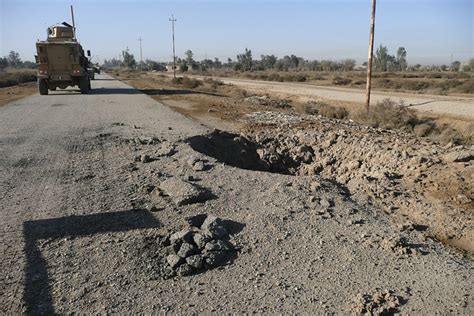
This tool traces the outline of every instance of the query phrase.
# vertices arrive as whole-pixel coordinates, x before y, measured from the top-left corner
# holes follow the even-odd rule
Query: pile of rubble
[[[178,232],[173,233],[169,237],[168,255],[166,257],[166,262],[173,274],[184,276],[223,265],[232,260],[236,254],[236,248],[228,241],[229,233],[229,228],[222,219],[211,215],[202,214],[188,218],[189,227]]]

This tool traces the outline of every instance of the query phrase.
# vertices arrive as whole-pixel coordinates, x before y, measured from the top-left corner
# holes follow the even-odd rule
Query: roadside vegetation
[[[218,77],[232,77],[279,82],[291,82],[310,83],[316,85],[346,87],[364,89],[366,84],[366,63],[357,65],[355,60],[349,58],[337,61],[324,59],[320,60],[309,60],[293,55],[286,56],[279,58],[274,55],[261,55],[259,60],[254,58],[250,49],[246,49],[241,54],[237,54],[235,59],[228,58],[225,62],[217,58],[198,61],[194,59],[194,54],[191,50],[187,50],[182,58],[177,58],[177,72],[183,74],[193,74]],[[474,94],[474,58],[463,64],[459,61],[453,61],[451,65],[437,65],[423,66],[419,64],[409,65],[405,47],[399,47],[394,55],[391,55],[387,47],[380,44],[375,53],[374,58],[373,88],[379,90],[445,95],[450,94]],[[146,71],[172,71],[172,65],[147,59],[141,63],[137,62],[134,57],[128,50],[124,50],[120,59],[105,60],[103,67],[110,69],[138,69]]]
[[[8,56],[0,57],[0,88],[14,86],[23,83],[29,82],[36,81],[36,69],[35,71],[36,64],[32,62],[28,61],[22,61],[18,53],[14,51],[11,51]]]

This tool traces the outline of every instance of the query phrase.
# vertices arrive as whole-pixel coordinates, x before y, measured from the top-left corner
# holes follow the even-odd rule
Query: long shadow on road
[[[61,239],[67,237],[77,237],[102,233],[113,232],[124,232],[132,230],[151,228],[156,228],[160,226],[159,222],[146,210],[142,209],[132,209],[132,210],[85,215],[40,220],[26,221],[23,225],[23,230],[25,241],[26,264],[25,269],[25,284],[23,297],[27,310],[27,314],[46,314],[50,315],[55,314],[52,297],[51,288],[47,267],[47,263],[41,252],[37,242],[43,239]]]

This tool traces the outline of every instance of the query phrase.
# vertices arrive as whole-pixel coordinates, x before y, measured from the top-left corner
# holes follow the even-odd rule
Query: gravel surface
[[[213,146],[202,141],[211,131],[107,75],[101,75],[93,84],[93,92],[87,95],[66,91],[58,91],[47,96],[36,95],[16,101],[0,108],[0,213],[2,224],[0,283],[0,313],[7,313],[153,313],[262,313],[347,314],[351,313],[472,314],[472,262],[460,253],[444,246],[417,229],[400,229],[392,223],[390,216],[376,206],[356,200],[339,182],[319,175],[294,175],[244,169],[229,165],[193,149],[196,145]],[[223,249],[234,256],[221,262],[217,253]],[[208,213],[208,219],[193,216]],[[173,235],[191,227],[193,231]],[[179,240],[175,249],[171,240]]]

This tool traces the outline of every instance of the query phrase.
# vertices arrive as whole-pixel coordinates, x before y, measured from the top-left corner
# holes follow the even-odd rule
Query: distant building
[[[173,64],[170,64],[166,65],[166,71],[169,72],[173,72]],[[176,70],[178,73],[181,69],[180,70],[180,65],[177,64],[176,66]]]

